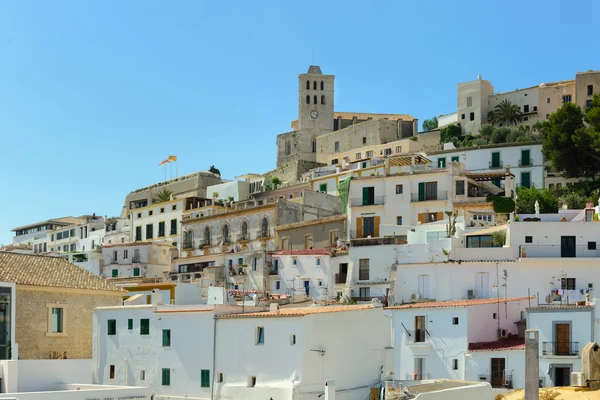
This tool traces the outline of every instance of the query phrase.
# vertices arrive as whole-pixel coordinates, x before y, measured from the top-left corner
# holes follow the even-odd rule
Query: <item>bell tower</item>
[[[299,123],[298,130],[316,136],[333,131],[334,117],[334,75],[324,75],[319,66],[310,66],[306,74],[300,74],[298,77],[299,98],[298,96],[298,119]]]

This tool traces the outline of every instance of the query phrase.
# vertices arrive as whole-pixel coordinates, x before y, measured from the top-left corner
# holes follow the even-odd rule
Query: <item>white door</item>
[[[476,282],[475,286],[476,290],[475,294],[477,298],[489,298],[489,273],[483,272],[476,274]]]
[[[418,280],[418,290],[420,298],[424,299],[428,299],[429,297],[429,275],[419,275]]]

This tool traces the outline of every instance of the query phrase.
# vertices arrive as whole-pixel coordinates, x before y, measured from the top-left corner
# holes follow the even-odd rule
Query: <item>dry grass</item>
[[[539,393],[539,400],[561,400],[559,397],[561,393],[553,389],[542,389]],[[497,396],[496,394],[495,400],[502,400],[505,398],[502,394],[498,394]],[[524,393],[523,396],[518,398],[517,400],[524,400]]]

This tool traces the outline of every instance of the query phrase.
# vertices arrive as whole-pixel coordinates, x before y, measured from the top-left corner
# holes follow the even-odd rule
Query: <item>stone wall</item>
[[[46,359],[54,357],[65,357],[69,359],[84,359],[92,357],[93,341],[92,317],[94,308],[102,306],[113,306],[121,304],[122,298],[112,293],[108,295],[97,292],[99,294],[76,293],[67,289],[63,292],[46,290],[38,290],[24,289],[17,286],[16,295],[16,326],[15,341],[19,345],[19,359]],[[49,309],[46,304],[66,304],[65,312],[64,337],[59,337],[48,336],[48,330]]]
[[[271,180],[273,177],[277,177],[284,183],[292,184],[299,181],[302,174],[310,170],[324,165],[324,164],[312,161],[297,159],[281,166],[276,169],[263,174],[266,182]]]
[[[428,132],[423,132],[418,134],[417,139],[418,137],[418,143],[422,144],[424,153],[426,153],[439,151],[441,149],[440,140],[440,130],[436,129]]]
[[[299,250],[305,248],[305,244],[306,235],[313,235],[313,248],[326,248],[331,247],[330,236],[330,231],[336,231],[334,236],[339,239],[344,239],[346,230],[346,219],[341,220],[329,221],[316,224],[296,224],[292,227],[277,231],[277,243],[280,247],[283,238],[288,238],[288,247],[280,250]]]

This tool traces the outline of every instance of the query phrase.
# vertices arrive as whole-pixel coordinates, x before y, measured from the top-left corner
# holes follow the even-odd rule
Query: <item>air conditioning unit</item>
[[[411,301],[417,301],[421,298],[420,297],[419,293],[415,293],[411,295]]]
[[[587,383],[585,378],[585,374],[581,372],[572,372],[571,375],[571,386],[578,387],[586,387]]]
[[[498,329],[497,334],[498,338],[506,338],[508,335],[507,330],[505,329]]]
[[[475,291],[472,289],[471,289],[467,291],[467,298],[470,300],[475,298]]]

